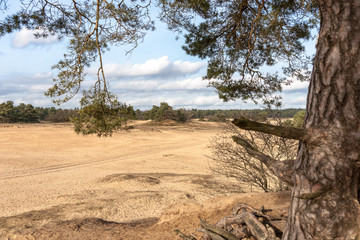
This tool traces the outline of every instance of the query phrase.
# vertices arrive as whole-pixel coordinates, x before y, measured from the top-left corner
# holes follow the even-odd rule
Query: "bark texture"
[[[249,130],[261,132],[281,137],[290,139],[301,140],[305,140],[306,134],[307,134],[306,130],[292,127],[288,127],[278,126],[267,124],[249,120],[244,118],[239,118],[241,119],[235,119],[232,123],[240,128],[245,130]]]
[[[294,186],[287,224],[283,238],[288,240],[305,239],[354,239],[360,234],[360,207],[359,203],[360,161],[360,0],[318,0],[321,17],[321,26],[317,45],[317,49],[312,76],[309,88],[305,126],[308,135],[305,142],[300,144],[298,157],[294,165]]]

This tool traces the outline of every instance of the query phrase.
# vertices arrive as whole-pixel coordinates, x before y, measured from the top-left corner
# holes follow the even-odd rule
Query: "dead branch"
[[[239,118],[241,119],[236,119],[232,121],[233,124],[242,129],[254,131],[261,132],[289,139],[301,140],[305,140],[305,139],[307,132],[305,129],[302,129],[290,127],[286,127],[278,126],[262,123],[261,123],[243,118]]]
[[[265,226],[251,213],[249,213],[247,212],[245,216],[245,221],[246,225],[249,229],[253,236],[254,236],[259,240],[267,240],[269,236],[268,232]]]
[[[268,221],[273,221],[282,220],[286,221],[286,217],[278,216],[270,216],[265,213],[272,210],[268,209],[264,209],[262,206],[262,209],[259,210],[247,204],[243,203],[239,203],[233,210],[233,215],[238,215],[243,212],[245,211],[250,212],[257,217],[260,217],[268,219]]]
[[[205,220],[201,219],[200,218],[201,223],[200,224],[202,228],[208,230],[221,236],[228,240],[240,240],[237,237],[230,233],[220,228],[215,225],[211,225],[206,222]]]
[[[266,223],[266,228],[268,232],[269,236],[268,235],[268,239],[276,240],[277,239],[276,234],[273,228],[271,227],[267,224]]]
[[[181,231],[177,229],[173,231],[180,237],[185,240],[197,240],[196,238],[192,236],[188,236],[181,232]]]
[[[291,186],[293,186],[293,182],[292,177],[293,170],[294,160],[290,160],[280,161],[274,159],[267,155],[262,153],[259,151],[248,142],[245,140],[237,136],[233,136],[232,139],[233,137],[234,142],[244,147],[249,155],[250,155],[256,158],[265,164],[268,169],[276,176],[281,180],[285,182]]]
[[[205,235],[208,235],[204,238],[207,240],[209,239],[208,236],[209,238],[210,236],[210,240],[228,240],[223,237],[209,230],[205,229],[197,229],[197,231],[205,233]]]
[[[273,211],[269,209],[268,210],[262,209],[258,210],[246,204],[240,203],[233,211],[234,214],[224,217],[214,225],[208,224],[205,220],[201,219],[200,220],[201,229],[195,230],[204,233],[203,240],[230,240],[251,239],[255,238],[259,240],[279,240],[283,232],[274,226],[275,222],[278,221],[286,222],[285,218],[282,216],[271,216],[265,213]],[[188,239],[187,237],[182,239]]]

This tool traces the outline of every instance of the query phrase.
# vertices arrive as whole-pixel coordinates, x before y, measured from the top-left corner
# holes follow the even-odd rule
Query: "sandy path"
[[[213,176],[208,168],[208,160],[205,156],[208,152],[207,146],[211,137],[220,131],[220,126],[212,123],[194,123],[190,125],[170,126],[162,126],[140,125],[131,131],[116,134],[111,138],[98,138],[94,136],[81,136],[75,134],[69,125],[55,124],[0,125],[0,217],[5,217],[17,215],[32,211],[45,215],[50,219],[59,219],[63,220],[84,217],[99,217],[105,220],[116,221],[127,221],[142,218],[159,216],[162,210],[171,204],[186,200],[193,200],[200,201],[225,192],[217,190],[226,180]]]

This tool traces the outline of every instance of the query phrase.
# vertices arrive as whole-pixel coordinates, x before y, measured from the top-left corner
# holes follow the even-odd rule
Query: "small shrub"
[[[307,111],[303,110],[298,112],[294,115],[293,120],[293,126],[298,128],[302,128],[303,127],[305,118],[306,112]]]
[[[233,178],[239,181],[240,185],[240,190],[247,191],[253,187],[266,192],[277,191],[288,189],[287,185],[281,181],[274,175],[268,169],[261,161],[248,154],[245,148],[237,144],[232,140],[232,136],[237,136],[244,139],[261,152],[279,161],[294,159],[296,157],[297,151],[298,141],[286,139],[263,133],[250,131],[244,131],[229,123],[222,134],[213,138],[209,147],[213,153],[208,157],[212,160],[210,163],[210,167],[213,172]],[[278,124],[284,125],[279,119]]]

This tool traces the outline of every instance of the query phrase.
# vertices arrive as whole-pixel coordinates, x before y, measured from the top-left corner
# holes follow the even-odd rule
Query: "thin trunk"
[[[321,17],[321,25],[313,71],[308,96],[305,128],[311,132],[310,139],[300,144],[299,154],[294,167],[294,185],[288,221],[283,238],[288,240],[305,239],[354,239],[360,232],[360,207],[359,203],[360,161],[360,0],[318,0]]]

